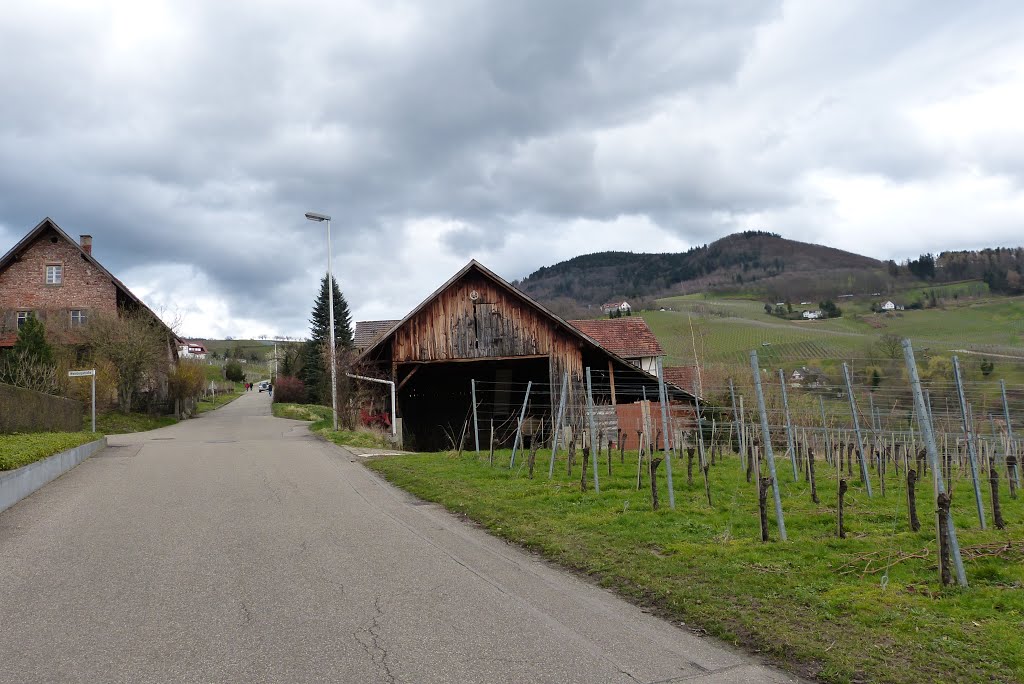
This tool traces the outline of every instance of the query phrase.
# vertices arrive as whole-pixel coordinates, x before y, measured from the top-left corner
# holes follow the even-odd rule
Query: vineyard
[[[828,682],[1018,682],[1024,680],[1024,496],[1020,491],[1024,439],[1024,386],[995,376],[964,375],[957,359],[951,369],[933,360],[905,364],[904,374],[875,387],[853,372],[827,339],[794,339],[772,326],[762,326],[773,352],[798,362],[813,354],[839,365],[844,380],[819,391],[796,387],[761,346],[728,349],[729,359],[745,355],[748,363],[706,373],[702,394],[715,400],[699,409],[660,408],[658,382],[642,387],[649,400],[628,415],[611,406],[575,405],[562,414],[543,392],[531,396],[528,386],[514,386],[502,403],[478,402],[452,437],[453,452],[376,460],[370,465],[400,486],[470,517],[500,535],[548,555],[680,623],[762,653],[798,673]],[[738,348],[751,332],[714,315],[702,340],[728,340]],[[690,339],[685,314],[658,312],[679,338]],[[604,392],[608,378],[593,370],[594,387]],[[514,449],[495,449],[510,434]]]

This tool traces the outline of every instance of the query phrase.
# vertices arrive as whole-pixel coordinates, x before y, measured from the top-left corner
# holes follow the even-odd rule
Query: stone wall
[[[58,397],[0,383],[0,434],[8,434],[16,432],[77,432],[83,430],[83,404],[77,401]]]

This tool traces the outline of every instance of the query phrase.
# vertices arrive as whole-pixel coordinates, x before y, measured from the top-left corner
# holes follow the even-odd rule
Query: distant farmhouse
[[[180,358],[188,358],[200,360],[204,360],[208,357],[208,352],[204,345],[199,341],[187,340],[183,340],[179,343],[178,350]]]
[[[617,312],[621,315],[627,315],[631,313],[631,305],[626,301],[619,302],[609,302],[602,304],[601,308],[604,314],[609,315]]]
[[[809,320],[815,320],[825,318],[824,313],[820,310],[806,310],[802,312],[802,318]]]

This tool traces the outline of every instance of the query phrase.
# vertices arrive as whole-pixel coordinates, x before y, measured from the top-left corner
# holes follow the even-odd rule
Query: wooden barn
[[[397,391],[397,422],[405,447],[432,451],[451,447],[460,440],[473,444],[472,406],[475,388],[481,442],[485,444],[493,424],[497,444],[510,444],[526,401],[525,433],[546,440],[561,399],[562,387],[566,382],[566,424],[581,426],[586,398],[585,369],[590,368],[593,399],[607,423],[604,435],[615,434],[615,404],[658,398],[658,379],[601,346],[598,342],[541,306],[474,259],[405,317],[380,334],[362,352],[356,362],[361,373],[393,381]],[[673,403],[692,404],[693,395],[670,383],[667,387]]]

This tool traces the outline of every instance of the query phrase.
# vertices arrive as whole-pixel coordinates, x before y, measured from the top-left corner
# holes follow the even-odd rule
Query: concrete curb
[[[0,513],[50,482],[73,468],[97,452],[107,446],[106,436],[95,441],[55,454],[12,471],[0,472]]]

